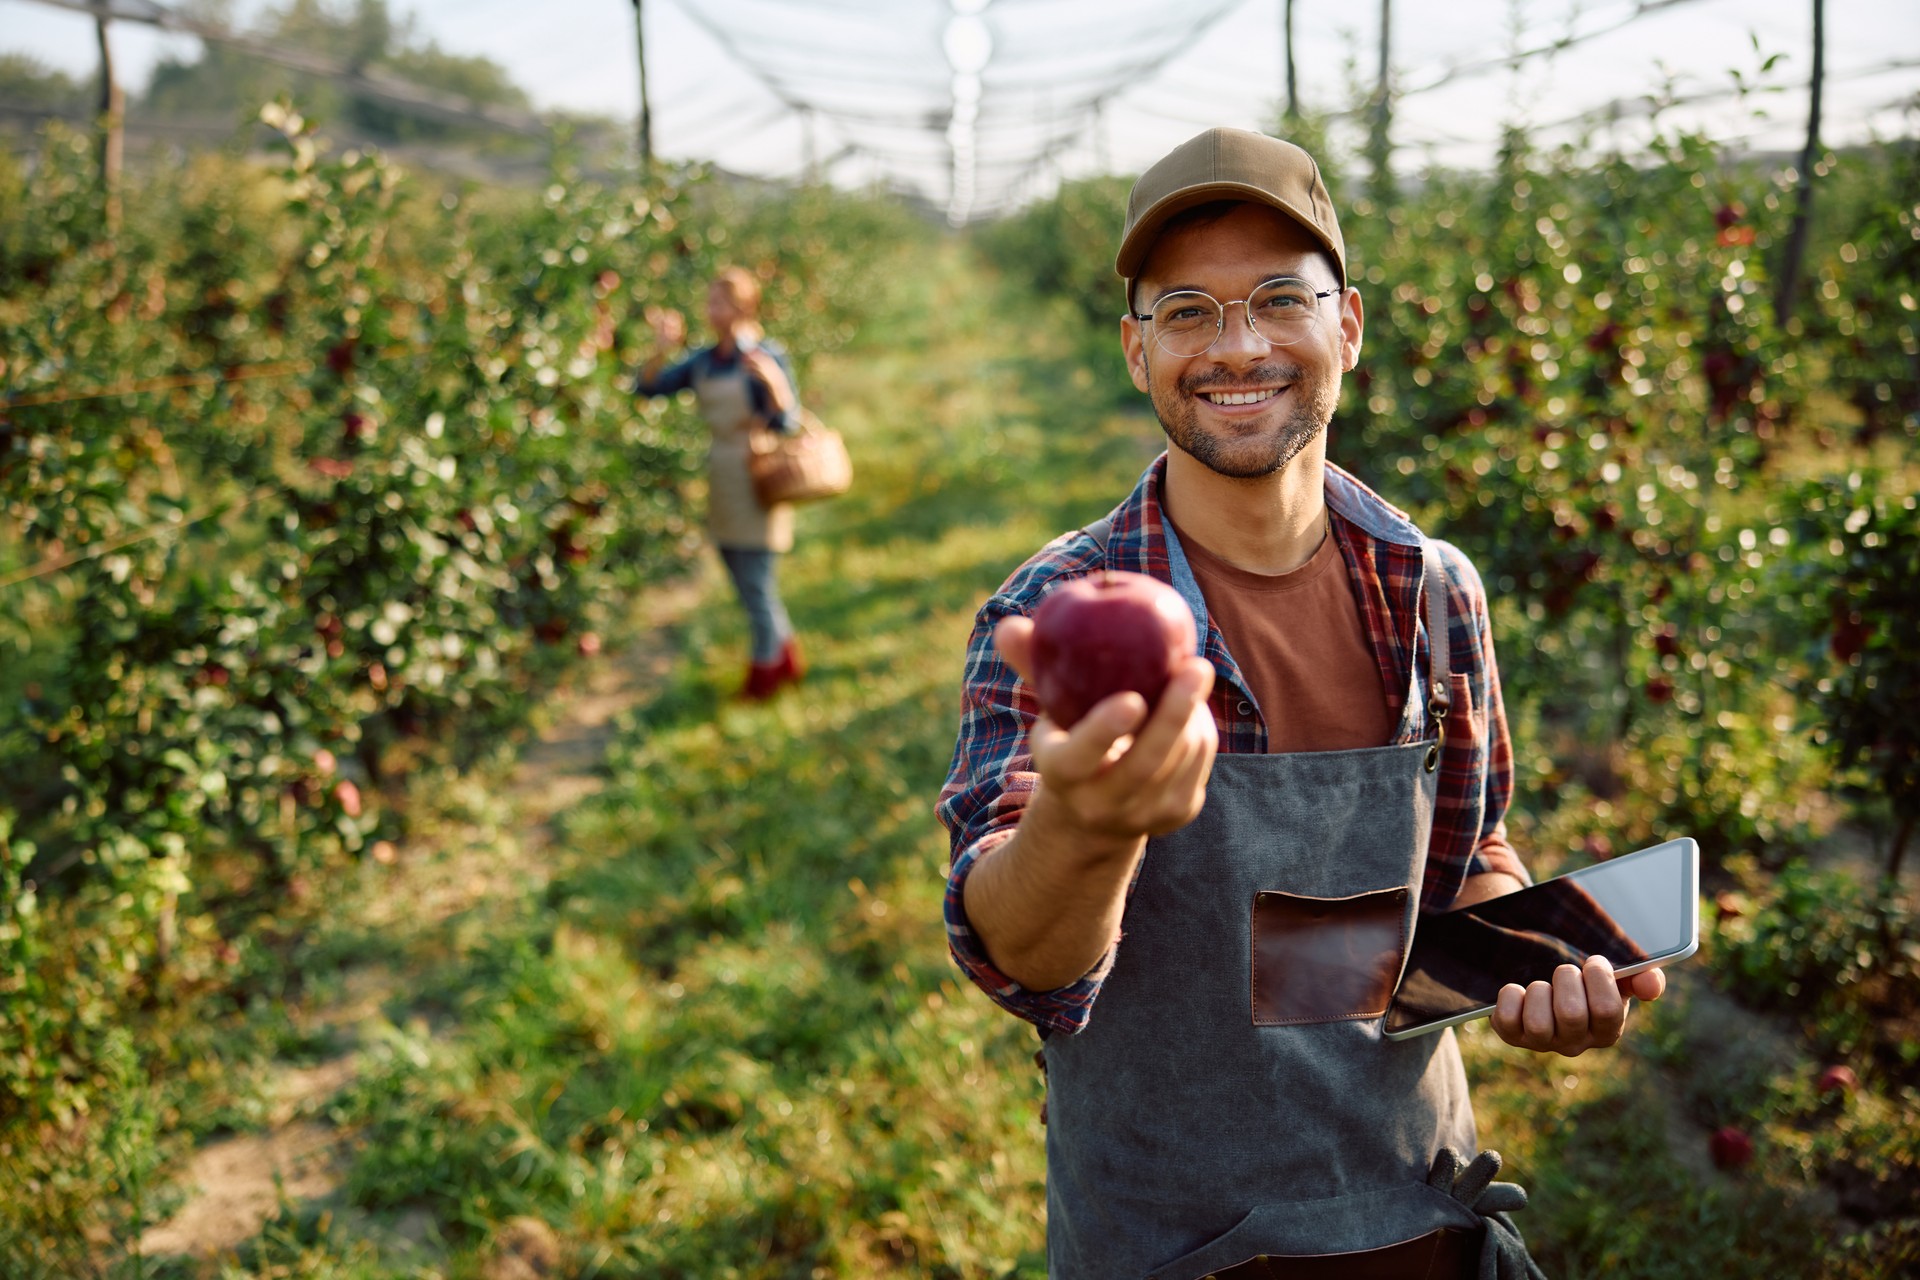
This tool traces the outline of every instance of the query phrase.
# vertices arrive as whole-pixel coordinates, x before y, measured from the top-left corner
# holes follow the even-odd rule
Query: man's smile
[[[1286,388],[1280,387],[1271,387],[1242,391],[1204,391],[1199,393],[1202,398],[1217,406],[1242,406],[1260,404],[1280,394]]]

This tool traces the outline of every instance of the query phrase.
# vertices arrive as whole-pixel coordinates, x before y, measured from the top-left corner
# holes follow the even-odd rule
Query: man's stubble
[[[1301,366],[1265,364],[1237,378],[1218,371],[1182,379],[1178,387],[1181,398],[1169,402],[1157,392],[1149,396],[1157,417],[1171,444],[1219,475],[1239,479],[1257,479],[1281,471],[1327,429],[1338,402],[1339,376],[1310,381]],[[1226,436],[1204,432],[1199,425],[1196,398],[1207,389],[1228,389],[1265,382],[1286,382],[1300,395],[1300,403],[1287,415],[1277,431],[1268,430],[1252,436]]]

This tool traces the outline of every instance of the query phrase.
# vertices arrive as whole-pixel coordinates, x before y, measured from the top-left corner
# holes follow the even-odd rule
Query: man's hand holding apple
[[[1002,973],[1032,990],[1051,990],[1075,981],[1093,969],[1117,938],[1129,885],[1149,837],[1179,829],[1199,814],[1217,747],[1217,730],[1207,702],[1215,676],[1210,662],[1195,655],[1190,616],[1175,595],[1184,637],[1156,624],[1145,629],[1164,633],[1133,648],[1145,667],[1158,672],[1137,685],[1160,686],[1153,702],[1132,686],[1080,707],[1045,668],[1057,659],[1036,650],[1034,621],[1009,616],[996,626],[993,640],[1001,656],[1042,700],[1042,713],[1029,730],[1029,748],[1038,783],[1012,838],[982,856],[965,883],[968,920]],[[1060,707],[1048,706],[1049,690]]]
[[[1200,811],[1217,744],[1217,729],[1207,703],[1215,676],[1210,662],[1190,653],[1178,660],[1156,706],[1150,708],[1142,694],[1128,689],[1099,700],[1069,727],[1061,727],[1045,709],[1029,733],[1029,749],[1041,783],[1027,818],[1046,796],[1047,818],[1078,835],[1090,851],[1105,847],[1115,854],[1129,853],[1148,837],[1167,833],[1188,824]],[[1034,684],[1033,625],[1027,618],[1009,617],[995,627],[995,644],[1002,656],[1030,686]]]

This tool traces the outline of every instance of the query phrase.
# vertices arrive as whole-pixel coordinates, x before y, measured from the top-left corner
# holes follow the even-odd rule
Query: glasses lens
[[[1248,300],[1249,318],[1256,332],[1273,345],[1286,345],[1298,342],[1313,331],[1317,323],[1319,299],[1310,285],[1302,280],[1276,279],[1260,286]]]
[[[1156,341],[1173,356],[1187,357],[1198,355],[1212,345],[1220,330],[1220,308],[1213,298],[1203,293],[1184,292],[1166,295],[1153,307],[1152,316]]]

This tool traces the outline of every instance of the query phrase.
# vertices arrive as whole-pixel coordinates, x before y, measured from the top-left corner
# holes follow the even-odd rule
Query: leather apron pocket
[[[1408,888],[1398,887],[1339,898],[1314,898],[1277,891],[1259,891],[1254,898],[1251,929],[1251,1005],[1254,1026],[1302,1024],[1383,1017],[1399,978],[1408,943]]]

